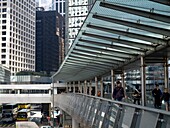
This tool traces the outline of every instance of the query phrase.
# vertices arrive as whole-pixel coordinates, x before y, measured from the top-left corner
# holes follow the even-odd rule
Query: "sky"
[[[46,11],[47,10],[48,10],[51,5],[52,1],[53,0],[37,0],[35,1],[39,1],[39,5],[40,7],[44,7]]]

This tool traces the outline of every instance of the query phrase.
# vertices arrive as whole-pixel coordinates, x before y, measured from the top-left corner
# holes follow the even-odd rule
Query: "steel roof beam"
[[[168,0],[149,0],[155,2],[166,5],[170,6],[170,1]]]
[[[112,28],[112,29],[104,27],[94,25],[90,24],[87,24],[87,27],[94,29],[100,30],[103,31],[112,33],[120,35],[123,35],[128,37],[135,38],[141,40],[147,41],[155,44],[160,44],[164,45],[167,44],[167,41],[156,37],[153,37],[145,35],[138,34],[133,32],[118,30]]]
[[[78,49],[74,49],[72,53],[77,53],[75,51],[83,53],[94,54],[100,55],[103,56],[103,55],[106,56],[111,57],[115,58],[113,57],[124,60],[126,59],[130,59],[125,57],[115,56],[114,54],[104,53],[106,52],[101,52],[95,51],[97,52],[93,51],[90,51],[86,49],[80,49],[82,50]]]
[[[165,15],[152,12],[145,11],[137,9],[127,7],[114,4],[113,4],[106,2],[100,2],[100,6],[103,7],[111,9],[120,11],[136,15],[152,19],[168,23],[170,23],[170,16]]]
[[[70,56],[70,57],[77,58],[90,60],[102,62],[112,63],[117,64],[120,62],[118,61],[112,60],[106,59],[108,60],[101,58],[86,58],[83,56],[79,57],[71,55]]]
[[[106,52],[109,51],[107,52],[112,51],[116,54],[119,53],[125,54],[123,55],[128,54],[129,54],[133,56],[134,54],[134,56],[137,55],[139,54],[137,54],[123,51],[119,51],[115,49],[111,49],[113,50],[106,48],[101,48],[94,46],[87,46],[79,44],[76,44],[76,47],[88,48],[89,49],[95,49],[93,50],[98,49],[99,50],[100,48],[100,51],[104,51],[105,50]]]
[[[77,55],[89,57],[99,58],[100,60],[100,58],[103,59],[103,58],[106,59],[110,60],[123,61],[121,62],[126,61],[125,59],[123,60],[119,58],[113,57],[110,58],[110,57],[98,55],[93,54],[91,55],[84,54],[82,53],[72,52],[71,56],[72,55]]]
[[[86,46],[78,44],[76,44],[76,47],[80,47],[89,49],[94,50],[96,50],[109,53],[113,53],[113,54],[118,56],[125,57],[129,58],[136,57],[136,55],[131,53],[127,53],[118,51],[114,50],[116,51],[112,50],[111,50],[104,48],[106,49],[102,48],[98,48],[93,46]]]
[[[105,63],[104,61],[104,63],[100,61],[100,62],[96,60],[92,60],[88,62],[83,59],[84,58],[80,59],[82,58],[78,58],[74,59],[76,58],[70,58],[72,59],[68,60],[68,62],[74,60],[72,61],[77,61],[77,63],[83,62],[81,63],[86,64],[84,63],[89,64],[91,63],[100,65],[113,67],[113,64],[109,63]]]
[[[69,66],[71,68],[68,64],[72,64],[73,65],[72,68],[76,68],[77,66],[84,67],[88,67],[86,66],[90,67],[94,67],[94,66],[98,68],[102,68],[103,69],[107,67],[108,68],[109,67],[113,67],[110,65],[103,65],[96,63],[86,63],[82,64],[77,62],[73,60],[66,62],[68,63],[65,67],[65,68]]]
[[[82,68],[77,68],[76,74],[78,74],[81,70],[85,71],[89,70],[87,71],[90,72],[97,72],[106,71],[104,70],[109,69],[109,66],[108,68],[104,68],[95,66],[96,67],[89,65],[85,66],[81,66],[77,65]],[[74,71],[75,72],[74,70],[76,69],[70,67],[70,70],[69,70],[69,66],[68,69],[66,66],[67,70],[66,68],[67,72],[68,70],[70,71]],[[76,65],[73,63],[68,63],[68,65]],[[87,70],[85,70],[85,69],[86,69]]]
[[[121,46],[108,44],[104,43],[106,44],[101,43],[97,43],[93,42],[94,45],[100,46],[104,47],[118,50],[126,52],[129,52],[135,54],[139,55],[137,54],[144,55],[145,51],[144,50],[132,48],[124,46]],[[86,41],[86,43],[87,43],[87,42]]]
[[[69,69],[74,70],[75,73],[76,67],[71,67],[73,66],[71,65],[76,66],[80,67],[76,69],[79,71],[81,69],[83,69],[87,67],[92,68],[91,70],[95,71],[93,70],[97,71],[96,70],[98,71],[100,68],[100,70],[105,70],[103,68],[101,69],[101,67],[96,66],[94,67],[90,65],[79,65],[72,62],[67,62],[68,67],[62,67],[65,68],[67,69],[65,70]]]
[[[91,41],[83,39],[79,39],[79,41],[80,41],[92,44],[99,45],[107,47],[115,48],[118,49],[115,47],[122,47],[120,46],[116,46],[114,43],[114,42],[117,43],[123,44],[128,46],[137,47],[135,48],[140,48],[140,50],[133,48],[126,47],[126,48],[128,51],[131,50],[133,51],[134,49],[134,52],[139,52],[144,53],[144,50],[154,50],[154,47],[153,46],[144,44],[131,41],[120,39],[118,39],[110,37],[103,36],[89,33],[82,33],[82,35],[89,36],[94,38],[98,38],[109,41],[113,41],[109,43],[111,44],[102,43],[102,42]],[[123,48],[126,46],[122,46]]]
[[[151,26],[143,24],[133,22],[127,21],[122,20],[105,16],[102,16],[98,14],[93,14],[93,15],[92,17],[96,19],[103,20],[109,22],[123,25],[131,27],[136,28],[143,30],[148,31],[162,35],[166,36],[170,36],[170,30],[168,30],[166,29],[153,26]]]

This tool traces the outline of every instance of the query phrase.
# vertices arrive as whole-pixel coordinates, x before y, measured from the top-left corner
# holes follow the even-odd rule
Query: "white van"
[[[50,126],[42,126],[39,128],[53,128]]]

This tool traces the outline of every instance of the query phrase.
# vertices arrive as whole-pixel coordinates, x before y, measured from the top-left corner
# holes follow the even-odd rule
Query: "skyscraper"
[[[61,62],[62,55],[60,54],[64,51],[61,51],[63,47],[64,43],[63,38],[62,27],[63,29],[63,18],[60,14],[55,11],[44,11],[43,8],[37,8],[36,15],[36,71],[38,72],[42,72],[40,71],[46,72],[49,74],[52,72],[56,72],[58,69]]]
[[[65,0],[52,0],[52,10],[55,10],[63,16],[65,16]]]
[[[78,33],[78,32],[84,21],[89,12],[90,8],[95,0],[68,0],[66,3],[66,13],[67,11],[66,16],[66,35],[65,39],[66,45],[65,43],[66,51],[66,55],[73,42],[75,38]]]
[[[1,31],[0,38],[0,64],[10,69],[11,73],[14,74],[17,72],[24,70],[29,70],[34,71],[35,69],[35,0],[19,0],[21,1],[15,0],[2,0],[4,1],[0,1],[1,12],[0,13],[1,18],[0,27],[0,33]]]

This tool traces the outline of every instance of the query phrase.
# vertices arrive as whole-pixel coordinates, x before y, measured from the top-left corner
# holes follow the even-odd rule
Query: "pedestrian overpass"
[[[169,88],[169,75],[168,71],[169,65],[170,49],[169,45],[170,41],[170,5],[169,0],[100,0],[96,0],[79,32],[76,37],[69,51],[59,69],[53,76],[53,82],[60,81],[65,81],[68,87],[67,90],[68,93],[70,88],[73,88],[73,94],[65,93],[52,98],[54,103],[72,117],[72,126],[75,128],[81,127],[102,128],[121,128],[119,127],[128,128],[168,128],[170,123],[170,117],[169,112],[153,109],[146,107],[147,98],[146,97],[146,74],[145,67],[155,65],[160,65],[164,67],[164,88]],[[116,74],[122,75],[121,79],[124,89],[125,87],[125,73],[135,69],[140,69],[142,100],[142,106],[138,106],[121,102],[120,103],[112,100],[103,99],[103,78],[106,76],[110,76],[112,85],[111,85],[113,93]],[[95,81],[95,97],[100,89],[101,93],[101,98],[93,97],[88,90],[91,90],[91,85],[92,81]],[[75,94],[76,90],[77,86],[81,94]]]
[[[0,85],[0,104],[5,103],[50,103],[51,105],[51,98],[53,91],[53,87],[54,89],[54,94],[58,94],[57,93],[58,88],[64,88],[67,86],[63,83],[55,83],[54,85],[50,84],[8,84]]]

